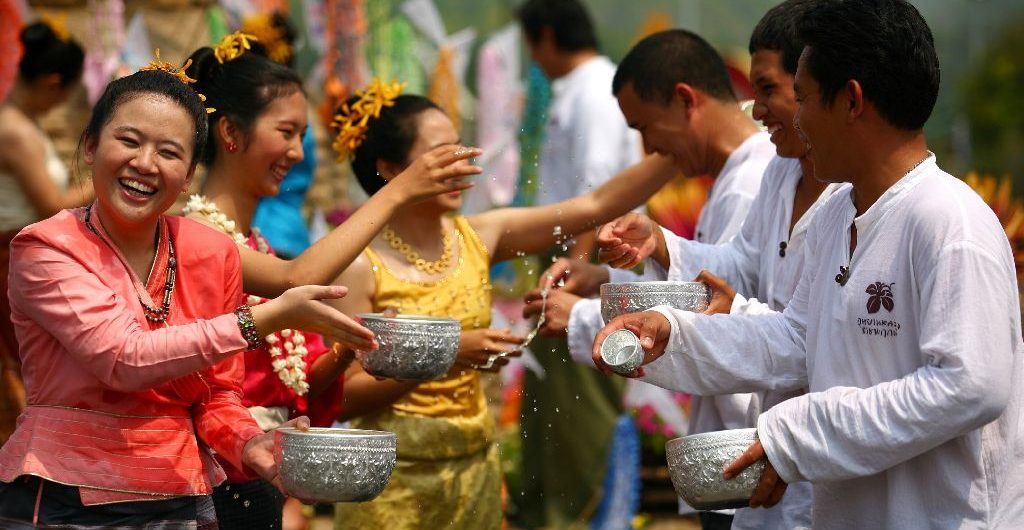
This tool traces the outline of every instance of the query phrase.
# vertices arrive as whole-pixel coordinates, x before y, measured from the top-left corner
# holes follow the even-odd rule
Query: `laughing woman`
[[[244,305],[238,249],[222,235],[194,221],[164,214],[191,180],[206,137],[206,113],[197,93],[167,71],[144,71],[112,82],[98,101],[83,136],[84,160],[91,167],[96,200],[88,207],[62,211],[21,231],[11,244],[10,296],[29,404],[10,440],[0,450],[0,528],[16,530],[38,528],[155,528],[174,530],[216,528],[210,493],[225,474],[209,453],[211,448],[237,468],[270,481],[277,480],[272,454],[273,440],[258,427],[240,401],[243,361],[237,353],[259,346],[262,337],[276,329],[300,327],[338,338],[351,321],[318,300],[345,295],[342,287],[299,286],[256,308]]]
[[[457,364],[443,379],[424,383],[375,379],[354,363],[348,373],[342,411],[358,427],[398,433],[398,463],[384,492],[372,502],[337,505],[335,522],[338,529],[387,528],[497,529],[501,527],[501,478],[495,443],[495,427],[480,385],[479,370],[493,370],[503,366],[522,340],[503,331],[489,329],[491,310],[490,264],[539,251],[636,207],[662,185],[661,175],[637,180],[628,173],[583,196],[544,207],[499,209],[468,217],[453,215],[461,205],[460,192],[443,194],[400,211],[337,282],[351,287],[347,298],[333,302],[349,314],[397,307],[400,312],[460,319],[463,328]],[[461,143],[450,118],[426,97],[411,95],[394,96],[397,89],[376,84],[348,102],[335,121],[342,127],[337,146],[351,146],[352,168],[364,190],[372,196],[389,186],[413,159],[430,150]],[[380,116],[366,115],[363,110],[381,107]],[[352,126],[364,122],[367,129]]]

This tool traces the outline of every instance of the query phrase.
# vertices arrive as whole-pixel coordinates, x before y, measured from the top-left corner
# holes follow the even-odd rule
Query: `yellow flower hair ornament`
[[[216,45],[212,47],[217,61],[222,64],[235,59],[244,54],[246,50],[251,49],[250,41],[257,42],[258,40],[255,36],[239,31],[234,32],[234,33],[227,35]]]
[[[244,18],[241,31],[254,37],[253,41],[260,42],[266,49],[267,55],[272,61],[285,64],[293,54],[291,47],[287,41],[283,29],[274,25],[272,15],[260,13]]]
[[[335,115],[331,126],[338,131],[332,146],[339,156],[338,161],[353,157],[355,150],[363,143],[368,127],[368,123],[371,118],[379,118],[382,108],[393,106],[396,98],[400,95],[405,87],[404,83],[393,82],[386,84],[376,78],[364,89],[355,93],[359,99],[351,104],[344,104]]]
[[[161,71],[170,74],[186,85],[195,84],[197,80],[190,78],[185,72],[191,64],[191,59],[188,59],[184,65],[179,68],[170,63],[161,60],[159,47],[154,52],[155,58],[149,64],[140,68],[139,71]],[[202,102],[205,102],[207,98],[203,94],[196,92]],[[215,112],[215,108],[205,107],[208,114]]]

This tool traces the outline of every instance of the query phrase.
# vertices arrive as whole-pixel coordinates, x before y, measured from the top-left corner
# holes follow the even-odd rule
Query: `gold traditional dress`
[[[479,372],[456,365],[444,378],[422,384],[382,411],[353,420],[353,427],[396,432],[398,442],[396,467],[385,490],[372,502],[336,505],[336,529],[345,529],[500,529],[502,520],[500,467],[495,439],[495,425],[482,389]],[[465,218],[455,217],[459,255],[457,267],[447,276],[435,282],[414,282],[397,277],[370,247],[364,251],[371,262],[376,284],[373,305],[375,312],[394,305],[400,312],[459,319],[463,330],[486,328],[490,325],[491,289],[489,278],[489,254]]]

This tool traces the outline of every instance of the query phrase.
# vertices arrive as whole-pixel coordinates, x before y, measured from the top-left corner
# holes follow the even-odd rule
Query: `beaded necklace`
[[[442,253],[439,259],[435,261],[429,262],[424,259],[407,243],[398,236],[389,225],[385,225],[382,232],[383,239],[388,243],[391,248],[396,250],[404,256],[409,263],[414,265],[416,269],[429,274],[437,274],[443,272],[449,267],[452,253],[452,238],[450,234],[442,229]]]
[[[299,330],[285,329],[266,336],[265,340],[273,369],[283,383],[301,397],[309,390],[305,372],[306,364],[304,357],[309,352],[305,346],[305,337]],[[228,235],[241,247],[249,248],[247,238],[236,230],[236,222],[229,218],[213,203],[201,195],[192,195],[183,210],[185,214],[196,213]],[[269,244],[256,228],[251,228],[251,233],[259,252],[266,254],[271,253]],[[264,303],[267,299],[248,294],[247,304],[253,306]]]
[[[176,279],[176,260],[173,242],[168,236],[168,266],[167,277],[164,286],[164,291],[162,303],[159,307],[153,307],[147,304],[143,299],[141,295],[137,293],[138,298],[142,306],[147,320],[154,323],[161,323],[166,321],[170,311],[171,301]],[[88,205],[85,210],[84,222],[87,228],[95,234],[109,246],[110,244],[99,232],[91,222],[91,211],[92,205]],[[159,229],[157,232],[157,238],[159,238]]]

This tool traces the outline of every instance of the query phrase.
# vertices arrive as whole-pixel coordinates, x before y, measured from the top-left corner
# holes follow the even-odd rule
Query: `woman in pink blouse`
[[[0,525],[3,529],[104,527],[139,528],[160,520],[162,529],[217,528],[209,495],[225,474],[212,457],[211,449],[242,471],[276,483],[272,434],[264,434],[240,402],[243,362],[238,353],[257,346],[273,330],[300,327],[353,346],[372,347],[373,334],[318,300],[343,296],[344,288],[300,286],[256,307],[244,306],[238,248],[220,233],[188,219],[163,215],[191,180],[206,137],[206,112],[196,92],[165,71],[143,71],[111,83],[97,104],[83,137],[85,161],[92,169],[96,201],[89,207],[65,211],[23,230],[11,244],[10,296],[29,404],[9,442],[0,449]]]

